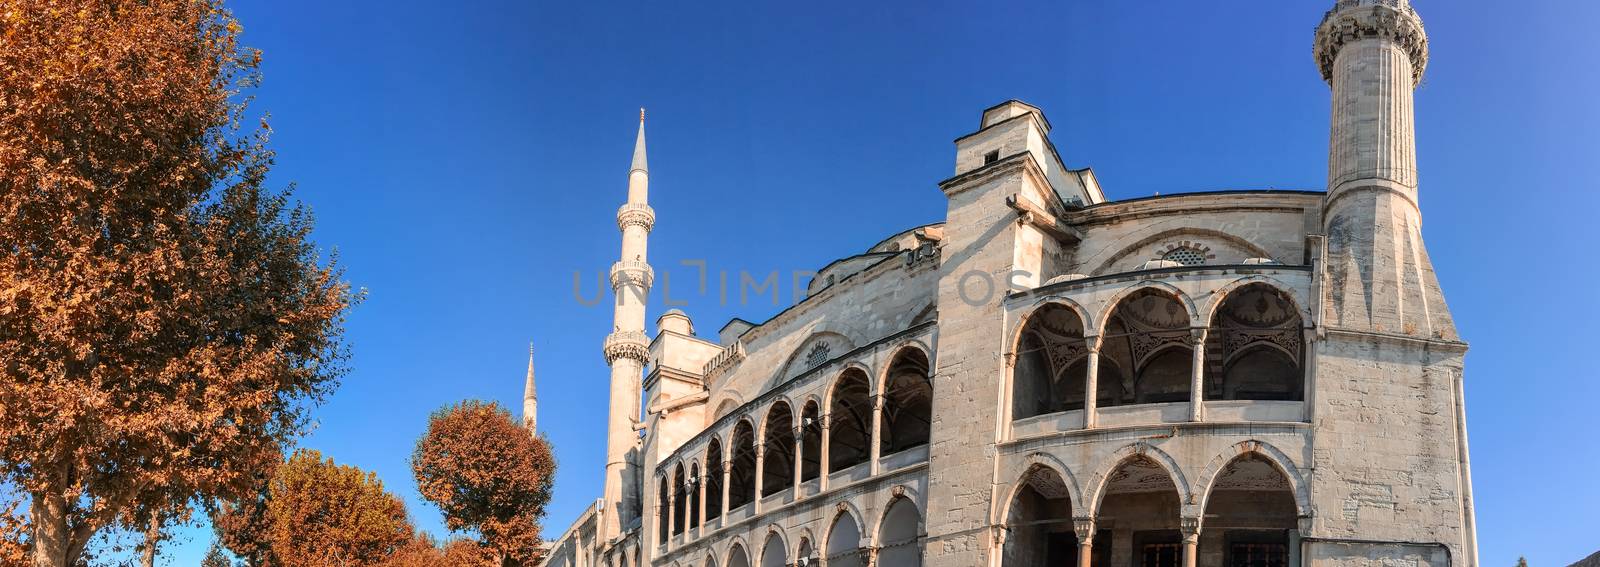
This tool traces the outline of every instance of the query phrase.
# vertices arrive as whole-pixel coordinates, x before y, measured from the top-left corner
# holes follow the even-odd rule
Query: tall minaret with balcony
[[[1332,89],[1329,180],[1322,213],[1326,244],[1321,313],[1308,399],[1315,438],[1311,483],[1318,512],[1300,520],[1309,565],[1360,564],[1379,556],[1424,556],[1431,564],[1479,565],[1463,400],[1463,361],[1468,346],[1459,339],[1422,239],[1415,129],[1414,95],[1429,60],[1429,42],[1420,17],[1407,0],[1338,0],[1315,32],[1314,54],[1319,70]]]
[[[1421,238],[1415,127],[1414,91],[1422,79],[1429,56],[1429,44],[1421,19],[1407,0],[1340,0],[1325,17],[1316,34],[1314,54],[1322,76],[1332,87],[1332,104],[1328,190],[1324,210],[1329,285],[1328,324],[1359,330],[1455,340],[1455,328]]]
[[[522,413],[523,423],[530,433],[536,435],[537,396],[535,382],[535,372],[533,356],[533,346],[530,341],[528,357],[528,364],[526,373]]]
[[[653,271],[647,262],[647,240],[655,220],[654,212],[648,205],[648,173],[645,144],[644,112],[641,108],[639,127],[630,170],[627,202],[618,210],[617,223],[622,234],[621,259],[611,268],[610,281],[615,295],[613,332],[604,341],[604,354],[611,371],[605,479],[602,518],[601,541],[612,541],[621,535],[623,527],[632,521],[639,508],[637,461],[634,457],[637,439],[635,426],[640,416],[641,377],[648,360],[649,340],[644,332],[646,299],[653,282]]]

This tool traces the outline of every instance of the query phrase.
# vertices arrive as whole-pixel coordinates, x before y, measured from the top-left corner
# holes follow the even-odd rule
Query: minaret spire
[[[535,382],[534,351],[534,345],[530,340],[528,356],[528,362],[525,381],[522,416],[524,425],[531,433],[536,432],[537,398]]]
[[[607,457],[600,539],[611,542],[621,535],[622,528],[638,518],[640,513],[639,476],[635,450],[638,436],[634,425],[639,421],[642,374],[649,360],[649,340],[644,333],[646,312],[645,302],[653,282],[653,270],[647,262],[648,235],[653,228],[656,216],[648,203],[649,176],[645,146],[644,114],[642,109],[628,180],[628,198],[617,213],[617,225],[622,233],[620,260],[611,267],[610,282],[615,295],[613,332],[605,339],[603,349],[605,357],[611,368],[609,412],[607,426]]]

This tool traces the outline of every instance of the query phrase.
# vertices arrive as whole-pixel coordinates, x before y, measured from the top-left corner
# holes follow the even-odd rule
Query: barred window
[[[1203,254],[1197,250],[1187,247],[1181,247],[1168,251],[1163,257],[1164,260],[1173,261],[1183,265],[1190,266],[1201,265],[1205,264],[1205,258]]]

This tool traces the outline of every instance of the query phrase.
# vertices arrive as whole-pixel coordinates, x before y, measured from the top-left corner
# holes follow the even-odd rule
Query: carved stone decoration
[[[1073,527],[1079,541],[1081,542],[1092,541],[1096,533],[1097,529],[1096,520],[1091,517],[1077,517],[1073,519]]]
[[[642,364],[647,364],[649,360],[648,339],[642,332],[632,331],[619,331],[607,336],[603,345],[603,352],[608,365],[614,364],[618,359],[626,358],[635,360]]]
[[[645,289],[652,287],[654,275],[652,267],[647,262],[633,261],[622,261],[613,264],[610,271],[610,282],[614,291],[630,285]]]
[[[895,497],[905,497],[907,493],[907,488],[903,485],[894,485],[891,490],[891,494]]]
[[[629,203],[622,205],[617,214],[617,219],[619,230],[625,230],[630,226],[639,226],[647,232],[652,231],[656,218],[652,208],[646,204]]]
[[[1202,518],[1198,517],[1185,517],[1180,519],[1180,528],[1184,536],[1185,540],[1198,536],[1200,532],[1202,524]]]
[[[1429,58],[1429,42],[1420,17],[1406,0],[1341,0],[1324,18],[1316,33],[1314,45],[1314,56],[1325,81],[1332,82],[1333,68],[1339,52],[1346,44],[1365,39],[1378,38],[1393,41],[1406,52],[1412,62],[1414,82],[1420,83]]]

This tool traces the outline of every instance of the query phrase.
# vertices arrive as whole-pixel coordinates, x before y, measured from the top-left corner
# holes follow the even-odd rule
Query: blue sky
[[[546,529],[556,535],[600,492],[607,372],[599,350],[611,313],[574,300],[573,273],[581,270],[588,288],[619,254],[614,212],[622,201],[638,106],[648,106],[653,205],[660,217],[650,247],[656,269],[687,283],[697,274],[681,260],[705,260],[711,271],[812,270],[905,228],[942,219],[945,203],[935,184],[953,170],[953,139],[975,129],[981,109],[1011,97],[1042,106],[1055,126],[1052,138],[1071,167],[1094,166],[1110,198],[1236,188],[1321,189],[1325,184],[1329,94],[1311,61],[1311,33],[1331,0],[1227,3],[1179,1],[927,2],[335,2],[238,0],[246,43],[266,52],[257,106],[274,114],[277,183],[298,182],[298,196],[316,209],[319,244],[339,251],[351,281],[371,292],[349,321],[354,371],[319,415],[319,428],[303,445],[377,473],[406,500],[417,524],[443,534],[439,512],[418,499],[406,460],[432,409],[469,397],[518,405],[527,341],[537,341],[542,430],[555,442],[561,467]],[[1588,356],[1598,338],[1585,284],[1597,278],[1592,231],[1600,170],[1598,4],[1584,1],[1416,0],[1433,40],[1433,60],[1417,101],[1425,237],[1463,335],[1471,341],[1467,393],[1483,565],[1510,565],[1522,554],[1535,566],[1561,566],[1600,549],[1600,492],[1592,482],[1600,460],[1589,419],[1600,390]],[[703,334],[713,333],[732,316],[761,322],[781,307],[718,300],[714,284],[707,297],[675,291]],[[190,529],[171,557],[175,565],[195,564],[210,539],[206,529]]]

